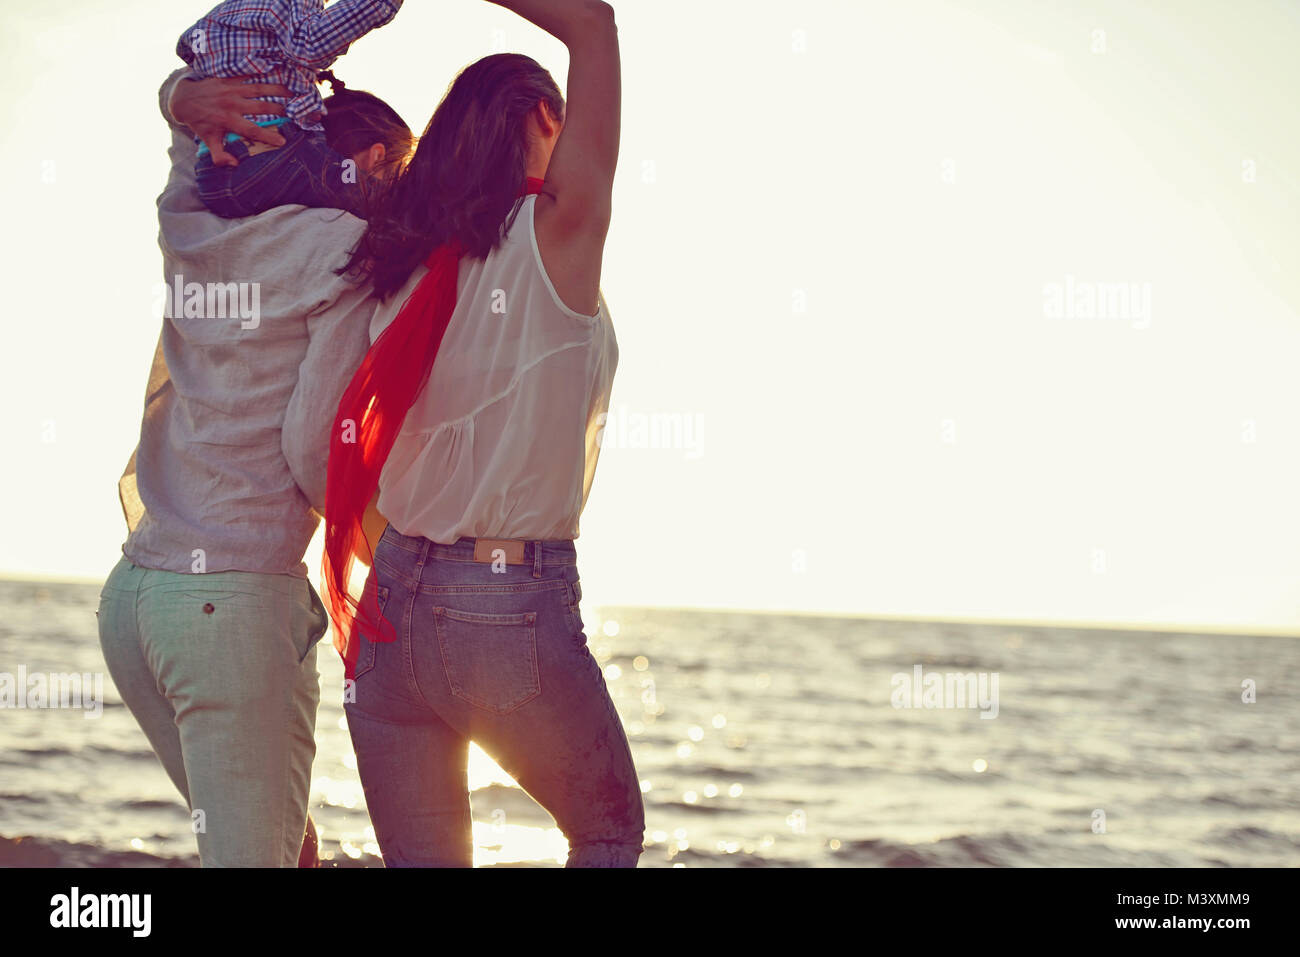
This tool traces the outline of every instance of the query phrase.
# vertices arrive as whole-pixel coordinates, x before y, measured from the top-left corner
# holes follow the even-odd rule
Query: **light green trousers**
[[[190,809],[202,867],[296,867],[305,829],[319,692],[316,650],[329,622],[319,598],[308,581],[284,575],[231,572],[186,574],[142,568],[123,558],[110,574],[102,592],[98,615],[100,639],[109,674]]]

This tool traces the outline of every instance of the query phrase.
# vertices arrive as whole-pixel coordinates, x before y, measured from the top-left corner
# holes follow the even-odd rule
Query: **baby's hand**
[[[235,133],[254,141],[281,147],[286,140],[274,127],[261,127],[246,118],[246,114],[284,114],[283,104],[274,101],[254,99],[260,96],[292,96],[291,91],[279,84],[248,82],[251,78],[212,78],[193,80],[187,78],[174,85],[168,107],[174,120],[189,127],[208,147],[215,165],[236,166],[238,161],[224,149],[226,132]]]

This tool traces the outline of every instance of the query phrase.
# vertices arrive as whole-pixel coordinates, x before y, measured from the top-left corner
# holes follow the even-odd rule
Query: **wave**
[[[922,844],[907,844],[878,839],[869,839],[845,842],[835,856],[844,858],[844,862],[867,866],[900,867],[996,867],[1025,866],[1035,850],[1023,837],[1007,833],[981,835],[957,835]]]
[[[1224,827],[1216,829],[1207,836],[1208,842],[1216,844],[1236,845],[1261,842],[1276,845],[1289,845],[1293,847],[1300,847],[1300,841],[1295,840],[1292,836],[1271,831],[1265,828],[1250,826]]]

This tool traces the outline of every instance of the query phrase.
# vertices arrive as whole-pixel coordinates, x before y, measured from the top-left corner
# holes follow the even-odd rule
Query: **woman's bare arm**
[[[536,211],[538,241],[545,267],[563,302],[582,314],[596,313],[604,245],[611,218],[611,196],[619,148],[621,88],[619,46],[613,7],[601,0],[489,0],[511,10],[550,33],[566,45],[570,53],[565,120],[545,176],[551,196],[538,196]]]

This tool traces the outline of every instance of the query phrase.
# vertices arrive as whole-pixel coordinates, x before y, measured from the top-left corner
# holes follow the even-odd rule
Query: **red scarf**
[[[382,469],[409,409],[426,384],[456,304],[459,261],[466,249],[455,237],[434,249],[424,262],[428,269],[393,321],[373,343],[340,400],[330,440],[325,517],[324,576],[335,633],[334,645],[344,660],[346,677],[353,679],[361,635],[377,641],[392,642],[397,636],[391,624],[379,614],[374,573],[369,576],[360,603],[349,594],[348,584],[354,561],[361,556],[367,565],[373,561],[361,521],[377,488]],[[528,176],[519,196],[540,193],[544,180]]]

